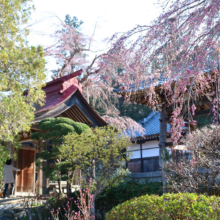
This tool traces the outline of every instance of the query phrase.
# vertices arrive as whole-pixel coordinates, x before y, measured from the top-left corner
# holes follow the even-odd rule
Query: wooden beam
[[[21,149],[28,150],[36,151],[36,148],[35,147],[23,146],[22,145]]]
[[[37,194],[38,192],[41,196],[43,193],[43,173],[42,169],[39,169],[38,174],[38,191]],[[42,142],[40,147],[39,145],[40,149],[40,153],[43,149]]]
[[[143,159],[142,144],[143,143],[140,143],[140,147],[141,159],[141,172],[144,172],[144,168]]]
[[[166,142],[165,145],[165,147],[169,147],[173,146],[173,142]]]
[[[207,110],[211,109],[211,104],[209,103],[205,104],[204,105],[204,109]]]
[[[195,112],[195,113],[194,117],[199,116],[207,115],[211,114],[211,109],[207,110],[204,110]]]

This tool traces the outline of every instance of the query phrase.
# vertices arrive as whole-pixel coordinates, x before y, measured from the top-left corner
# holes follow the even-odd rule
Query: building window
[[[136,173],[142,172],[141,171],[141,160],[136,160],[132,161],[129,161],[128,164],[128,169],[131,171],[129,172]]]
[[[154,172],[159,171],[160,168],[159,163],[159,157],[154,157],[152,158],[146,158],[135,160],[130,160],[128,163],[128,168],[132,173],[147,172]],[[142,169],[142,165],[143,163],[143,167]]]
[[[159,157],[155,157],[157,158],[153,158],[143,159],[143,172],[152,172],[159,171]]]
[[[160,170],[159,161],[159,151],[158,142],[156,141],[151,141],[146,144],[135,144],[127,149],[128,152],[132,153],[132,155],[129,155],[130,160],[128,161],[127,166],[129,170],[133,173],[148,172],[155,172]]]

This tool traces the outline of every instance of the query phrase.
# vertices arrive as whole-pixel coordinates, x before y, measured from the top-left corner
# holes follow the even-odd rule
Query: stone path
[[[27,211],[27,210],[24,206],[24,198],[9,198],[7,199],[0,199],[0,220],[22,220],[26,219],[25,217],[28,216]],[[37,215],[36,215],[33,213],[32,212],[33,218],[34,219],[38,219]]]
[[[26,212],[22,206],[22,203],[18,203],[14,202],[17,200],[14,200],[11,204],[10,201],[0,202],[0,220],[19,220],[24,219],[25,215],[26,217]]]
[[[23,198],[15,197],[17,198],[10,198],[4,199],[0,199],[0,205],[4,205],[8,204],[19,203],[23,201]]]

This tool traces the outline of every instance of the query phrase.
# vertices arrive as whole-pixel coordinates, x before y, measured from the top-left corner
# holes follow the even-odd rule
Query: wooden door
[[[17,173],[16,188],[16,192],[20,192],[29,193],[34,191],[34,161],[35,151],[32,150],[20,149],[18,152],[17,167],[22,170],[18,172]]]

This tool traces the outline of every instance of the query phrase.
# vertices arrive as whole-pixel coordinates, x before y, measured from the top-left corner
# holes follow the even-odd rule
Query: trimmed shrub
[[[177,194],[165,194],[162,196],[151,195],[147,195],[132,199],[121,204],[115,207],[109,212],[106,215],[106,220],[137,220],[141,219],[156,220],[172,220],[176,219],[203,220],[216,220],[220,219],[220,198],[215,196],[208,197],[204,195],[200,195],[187,193],[179,193]]]
[[[145,183],[138,183],[136,180],[132,179],[128,179],[117,184],[110,186],[97,196],[95,203],[96,203],[96,208],[101,210],[103,206],[108,211],[119,204],[120,204],[135,197],[137,197],[148,194],[153,194],[162,195],[162,182],[151,182],[145,181]]]

